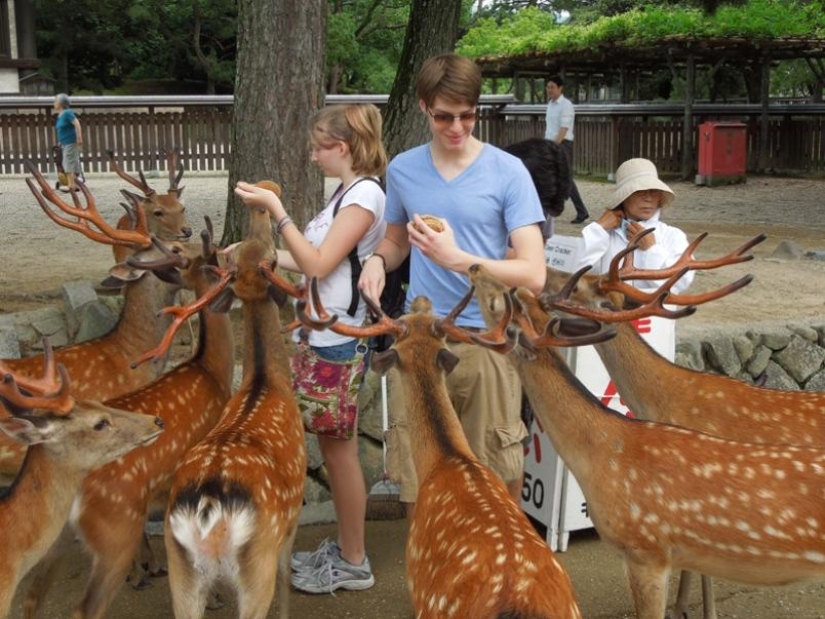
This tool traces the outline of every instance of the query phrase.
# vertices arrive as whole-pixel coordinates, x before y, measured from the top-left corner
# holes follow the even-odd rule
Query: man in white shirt
[[[563,81],[560,76],[554,75],[548,79],[546,89],[548,100],[546,115],[546,128],[545,139],[553,141],[562,146],[570,164],[571,174],[571,180],[570,197],[576,210],[576,217],[571,223],[580,224],[589,218],[589,213],[583,202],[572,176],[573,164],[574,124],[575,114],[573,104],[563,94]]]

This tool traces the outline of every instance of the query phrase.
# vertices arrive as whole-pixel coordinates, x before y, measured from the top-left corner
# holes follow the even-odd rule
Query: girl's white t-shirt
[[[378,183],[358,177],[344,190],[345,194],[338,212],[338,216],[347,208],[363,208],[374,214],[375,218],[367,231],[358,243],[358,255],[360,260],[374,251],[385,234],[386,226],[384,219],[385,195]],[[352,298],[353,290],[351,265],[347,256],[343,261],[329,275],[318,282],[320,296],[324,307],[329,314],[337,314],[339,322],[354,325],[362,325],[366,316],[366,303],[359,297],[359,305],[354,317],[347,314]],[[325,208],[308,223],[304,231],[305,238],[315,247],[320,247],[332,226],[334,206],[342,194],[340,186]],[[310,331],[309,342],[312,346],[324,347],[342,344],[352,340],[351,337],[337,334],[328,329],[323,331]]]

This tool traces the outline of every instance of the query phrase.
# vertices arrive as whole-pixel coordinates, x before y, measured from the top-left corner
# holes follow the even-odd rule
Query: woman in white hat
[[[584,245],[578,267],[593,265],[592,273],[599,274],[607,272],[612,258],[636,239],[646,229],[654,227],[655,231],[639,239],[639,248],[634,253],[634,263],[637,268],[656,269],[673,265],[688,246],[688,239],[683,231],[660,221],[661,210],[673,202],[674,193],[658,176],[655,164],[647,159],[636,158],[624,162],[616,171],[616,188],[604,213],[595,221],[585,227],[582,232]],[[694,272],[689,270],[671,289],[675,294],[683,291],[693,282]],[[661,280],[636,280],[629,283],[641,289],[654,289],[662,284]]]

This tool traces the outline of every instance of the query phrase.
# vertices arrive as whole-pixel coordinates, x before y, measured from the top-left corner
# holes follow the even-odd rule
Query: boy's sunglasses
[[[454,115],[440,112],[434,112],[429,108],[427,108],[427,112],[433,119],[436,124],[444,126],[450,126],[457,120],[464,125],[468,125],[474,123],[478,116],[478,109],[472,111],[463,113],[458,115]]]

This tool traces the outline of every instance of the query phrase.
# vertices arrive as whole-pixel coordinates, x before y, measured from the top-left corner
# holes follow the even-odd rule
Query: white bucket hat
[[[660,190],[664,193],[659,207],[669,206],[674,201],[674,194],[668,185],[659,180],[655,164],[647,159],[635,158],[626,161],[620,165],[616,172],[616,187],[606,209],[613,209],[621,205],[629,196],[638,191],[653,189]]]

